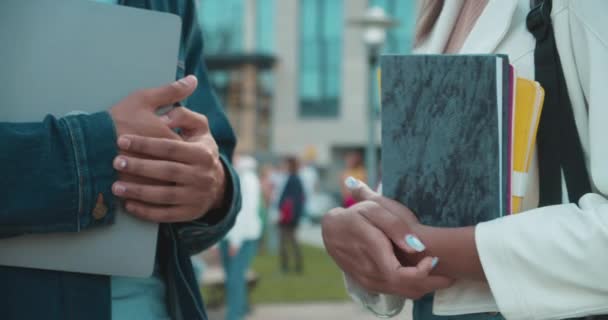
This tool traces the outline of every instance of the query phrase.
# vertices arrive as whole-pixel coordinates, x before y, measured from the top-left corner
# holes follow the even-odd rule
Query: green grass
[[[324,250],[312,246],[302,245],[302,250],[304,265],[304,273],[299,275],[293,273],[283,274],[279,271],[279,257],[274,255],[260,254],[254,260],[252,268],[259,277],[258,284],[250,294],[251,300],[254,304],[275,303],[299,303],[323,301],[340,301],[348,299],[343,283],[342,274]],[[223,303],[222,292],[213,291],[206,287],[202,287],[202,292],[209,307],[217,307]]]
[[[345,300],[347,296],[344,286],[342,274],[324,250],[310,246],[302,245],[302,250],[304,265],[304,272],[300,275],[291,273],[285,274],[279,273],[279,257],[267,254],[259,255],[254,261],[252,268],[260,277],[258,285],[251,294],[252,303],[291,303]]]

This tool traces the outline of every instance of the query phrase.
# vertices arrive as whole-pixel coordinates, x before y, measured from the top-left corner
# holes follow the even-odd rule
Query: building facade
[[[288,154],[299,155],[307,148],[314,147],[317,151],[319,165],[334,173],[341,164],[341,156],[346,150],[359,149],[363,151],[368,141],[367,127],[369,122],[368,107],[371,102],[370,95],[377,95],[377,88],[370,84],[370,76],[376,76],[368,64],[368,53],[363,41],[362,30],[349,24],[349,20],[363,16],[369,6],[380,6],[400,24],[389,32],[383,52],[403,54],[409,52],[413,38],[415,0],[199,0],[201,22],[205,31],[207,52],[220,53],[239,51],[251,51],[269,53],[276,57],[277,62],[272,71],[258,80],[261,88],[271,96],[268,151],[278,155]],[[376,143],[380,144],[380,133],[378,129]]]

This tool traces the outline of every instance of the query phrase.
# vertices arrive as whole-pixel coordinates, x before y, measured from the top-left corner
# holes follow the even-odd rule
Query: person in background
[[[220,244],[220,251],[226,277],[225,285],[227,310],[225,320],[232,320],[243,319],[248,311],[247,273],[253,259],[257,253],[258,243],[262,233],[262,222],[259,216],[261,193],[260,182],[257,175],[257,161],[251,156],[241,156],[235,160],[235,168],[239,174],[242,193],[242,207],[239,213],[234,227]]]
[[[308,146],[305,151],[302,157],[303,163],[302,167],[299,171],[299,175],[303,185],[305,193],[304,216],[310,217],[313,214],[312,209],[313,206],[312,203],[314,195],[317,191],[319,180],[319,175],[318,170],[316,164],[316,150],[314,146]]]
[[[303,265],[300,247],[296,237],[296,231],[302,216],[305,199],[305,193],[304,188],[298,173],[298,160],[294,157],[288,157],[284,160],[287,171],[287,180],[283,190],[279,199],[279,222],[278,220],[280,235],[280,265],[282,273],[286,273],[290,272],[289,265],[290,256],[293,255],[296,273],[302,273],[303,269]]]
[[[363,161],[361,153],[356,151],[352,151],[347,153],[344,157],[345,164],[345,168],[341,176],[341,181],[345,181],[345,179],[349,177],[353,177],[361,181],[367,182],[367,173],[363,163]],[[343,205],[344,208],[348,208],[356,203],[350,190],[341,183],[340,182]]]
[[[271,164],[267,164],[261,167],[260,174],[261,196],[261,203],[259,212],[262,223],[262,236],[259,247],[261,253],[265,253],[270,250],[269,247],[271,223],[271,210],[274,202],[273,197],[275,186],[272,177],[274,173],[274,168]]]
[[[269,198],[268,214],[267,221],[268,221],[267,228],[267,240],[266,244],[268,251],[271,255],[279,255],[279,225],[278,225],[280,213],[279,212],[279,201],[287,179],[287,171],[283,162],[278,165],[271,165],[270,168],[267,184],[271,186],[270,193],[268,194]]]

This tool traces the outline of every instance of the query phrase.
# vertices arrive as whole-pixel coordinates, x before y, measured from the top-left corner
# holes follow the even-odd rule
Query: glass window
[[[300,0],[299,43],[299,89],[300,115],[304,117],[337,117],[339,110],[341,79],[342,33],[344,28],[343,15],[343,0]]]
[[[256,51],[263,53],[272,53],[274,48],[274,28],[275,20],[274,22],[275,10],[275,0],[256,0]]]
[[[205,54],[234,53],[242,51],[243,47],[243,29],[244,9],[242,0],[198,0],[198,17],[202,27],[205,44]]]
[[[400,54],[409,53],[413,45],[413,40],[415,24],[415,9],[416,1],[410,0],[370,0],[370,6],[378,6],[384,9],[387,15],[399,22],[399,25],[393,28],[388,31],[386,43],[383,49],[383,53],[391,53]]]
[[[255,41],[255,48],[257,53],[268,54],[274,54],[275,22],[275,0],[255,0],[256,8],[256,19],[255,24],[256,28]],[[270,93],[274,85],[274,81],[272,72],[264,72],[258,75],[258,83],[262,92],[265,93]]]

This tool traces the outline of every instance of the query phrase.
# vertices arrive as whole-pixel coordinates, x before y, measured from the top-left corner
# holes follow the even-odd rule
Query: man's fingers
[[[175,104],[189,97],[195,90],[198,84],[197,78],[193,75],[191,75],[166,85],[154,88],[146,89],[139,91],[142,97],[149,106],[154,109]]]
[[[211,163],[214,159],[214,155],[205,148],[200,148],[193,144],[188,142],[159,138],[146,137],[134,135],[124,135],[118,138],[118,145],[121,150],[161,159],[191,164],[196,163],[207,162]]]
[[[167,205],[174,205],[186,203],[196,203],[197,200],[202,201],[202,196],[193,195],[187,188],[179,186],[171,186],[145,185],[123,181],[119,181],[113,184],[112,189],[113,194],[121,198],[136,200],[152,204]]]
[[[184,221],[183,216],[182,212],[191,209],[184,206],[163,206],[155,205],[133,200],[128,200],[125,204],[126,210],[133,215],[143,220],[151,221],[161,223],[167,223],[180,222]]]
[[[191,184],[196,178],[190,167],[184,164],[178,162],[172,161],[145,159],[125,156],[122,155],[115,158],[113,165],[115,169],[123,173],[127,173],[135,176],[144,177],[166,182],[172,182],[182,184]]]
[[[163,116],[168,120],[168,125],[172,128],[179,128],[183,130],[186,134],[192,136],[192,135],[203,134],[209,132],[209,128],[208,119],[203,115],[188,109],[185,107],[176,107],[169,112]]]

